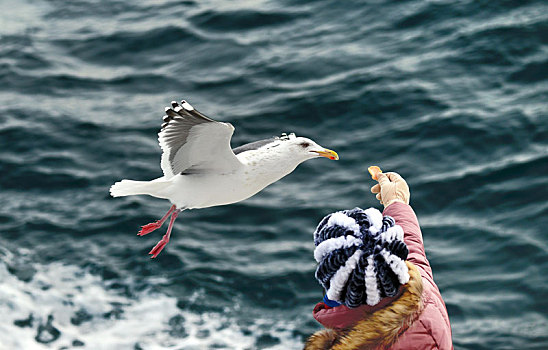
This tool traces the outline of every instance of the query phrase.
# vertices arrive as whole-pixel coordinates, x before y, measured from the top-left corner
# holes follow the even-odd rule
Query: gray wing
[[[271,144],[275,143],[278,139],[279,138],[273,137],[271,138],[257,141],[246,144],[243,145],[233,149],[234,154],[238,155],[239,154],[248,151],[256,150],[265,146]]]
[[[183,173],[224,172],[230,172],[243,164],[236,157],[229,144],[235,128],[230,124],[212,120],[193,108],[190,104],[183,100],[180,105],[173,100],[172,106],[165,109],[164,123],[158,135],[159,143],[163,152],[161,162],[161,167],[165,177],[169,178],[175,175]]]

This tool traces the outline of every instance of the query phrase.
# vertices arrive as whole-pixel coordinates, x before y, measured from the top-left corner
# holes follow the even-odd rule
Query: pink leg
[[[143,236],[149,233],[154,231],[162,226],[165,221],[174,210],[176,210],[176,206],[172,205],[168,212],[159,220],[153,223],[150,223],[141,227],[141,229],[138,234],[139,236]]]
[[[148,253],[153,256],[150,257],[155,259],[158,255],[163,249],[167,244],[169,241],[174,222],[181,210],[177,209],[172,213],[167,232],[151,251]]]

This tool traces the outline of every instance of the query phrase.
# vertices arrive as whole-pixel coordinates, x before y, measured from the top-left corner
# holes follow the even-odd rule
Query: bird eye
[[[306,142],[304,142],[300,144],[301,147],[306,148],[310,146],[310,143]]]

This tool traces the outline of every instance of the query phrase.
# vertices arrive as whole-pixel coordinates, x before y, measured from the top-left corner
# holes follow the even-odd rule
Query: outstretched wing
[[[165,177],[169,178],[178,174],[192,174],[208,172],[217,172],[221,173],[230,172],[243,165],[236,157],[230,146],[230,141],[235,128],[229,123],[218,122],[207,117],[193,108],[190,104],[183,100],[180,105],[173,100],[172,107],[166,107],[165,111],[164,122],[158,136],[160,146],[163,152],[161,160],[161,167]]]

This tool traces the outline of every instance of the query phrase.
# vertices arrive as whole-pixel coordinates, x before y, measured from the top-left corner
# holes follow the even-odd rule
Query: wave
[[[14,263],[7,264],[6,260],[14,256],[4,250],[0,268],[0,300],[0,310],[6,317],[0,328],[1,332],[12,336],[3,338],[3,346],[16,349],[44,349],[64,347],[83,347],[91,349],[152,348],[172,348],[199,349],[215,347],[238,349],[257,348],[268,346],[272,349],[285,349],[299,347],[301,340],[292,335],[295,324],[262,318],[253,319],[241,324],[230,315],[234,310],[227,309],[221,312],[204,311],[199,313],[179,308],[177,299],[157,292],[150,288],[137,291],[133,289],[132,277],[122,281],[116,279],[107,281],[74,266],[57,263],[42,265],[19,262],[25,270],[14,268]],[[159,276],[149,279],[149,285],[167,282]],[[189,300],[205,297],[197,293],[189,296]]]

